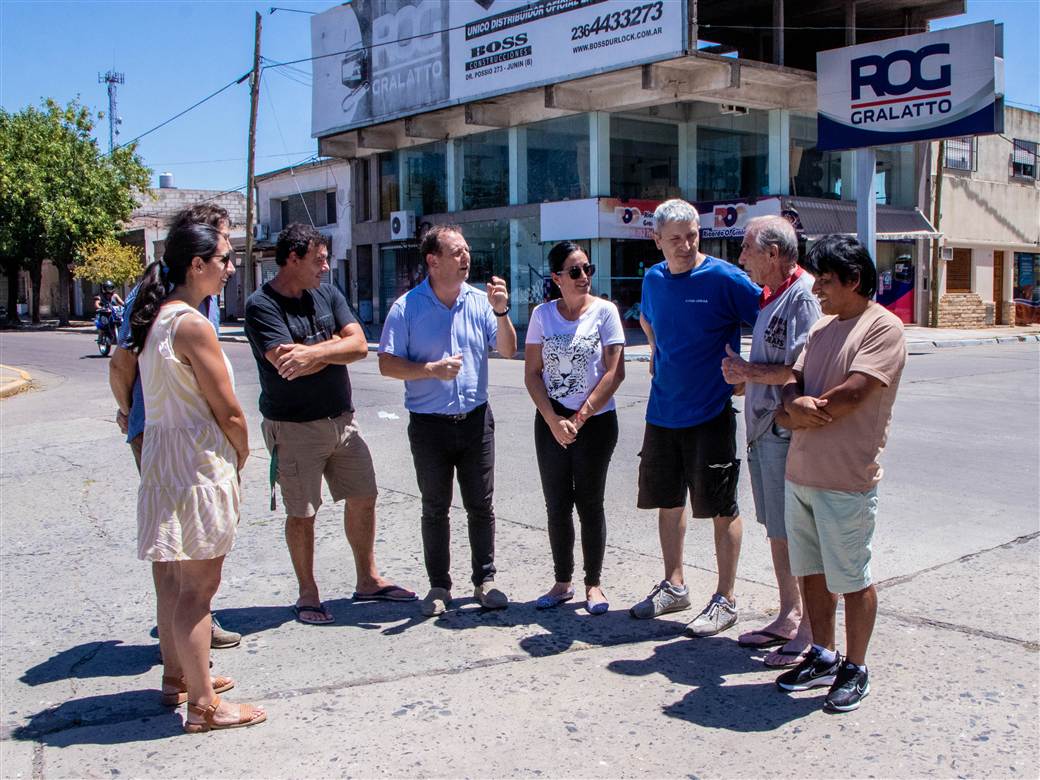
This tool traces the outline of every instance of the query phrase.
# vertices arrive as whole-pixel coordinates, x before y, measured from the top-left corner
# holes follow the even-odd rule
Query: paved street
[[[662,576],[654,513],[635,509],[636,468],[648,382],[645,363],[632,363],[618,397],[621,434],[608,481],[608,546],[603,581],[613,609],[597,619],[575,605],[538,613],[532,603],[551,584],[552,570],[532,438],[533,407],[524,391],[521,361],[492,362],[492,403],[497,423],[498,583],[516,602],[503,612],[483,613],[469,597],[464,513],[453,511],[456,610],[437,620],[421,620],[417,604],[352,604],[353,567],[342,531],[341,506],[324,505],[318,523],[317,577],[337,621],[333,627],[302,626],[291,619],[296,587],[282,537],[283,515],[268,508],[268,460],[260,436],[255,368],[247,345],[225,344],[250,423],[253,455],[245,471],[241,530],[214,607],[225,626],[246,634],[241,648],[214,652],[214,669],[239,681],[230,699],[263,703],[270,722],[255,728],[198,736],[180,735],[182,713],[161,708],[150,568],[136,559],[136,471],[115,425],[106,369],[90,337],[79,333],[0,333],[0,362],[32,373],[35,389],[0,401],[2,620],[0,774],[4,777],[223,777],[414,776],[479,777],[1038,776],[1038,665],[1040,640],[1038,481],[1040,477],[1040,343],[914,350],[904,375],[885,462],[873,572],[879,583],[880,612],[870,656],[872,692],[858,712],[836,716],[821,712],[822,692],[781,695],[757,654],[736,647],[737,633],[765,622],[777,603],[767,543],[755,517],[746,470],[740,480],[745,529],[737,595],[742,618],[738,627],[712,639],[682,639],[680,630],[711,595],[715,577],[710,522],[691,522],[685,554],[696,610],[645,623],[626,612]],[[418,523],[419,503],[406,437],[401,383],[380,377],[374,355],[350,370],[359,420],[373,451],[380,488],[377,554],[384,573],[425,593]]]

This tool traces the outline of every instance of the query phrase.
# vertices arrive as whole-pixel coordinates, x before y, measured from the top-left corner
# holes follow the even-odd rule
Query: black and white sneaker
[[[786,691],[803,691],[816,687],[833,685],[842,663],[841,655],[837,653],[835,659],[829,663],[821,660],[821,653],[817,648],[813,647],[802,662],[794,668],[780,675],[776,680],[778,687]]]
[[[870,692],[869,677],[868,671],[865,667],[861,670],[858,666],[846,661],[841,667],[824,703],[824,710],[839,712],[846,712],[855,710],[859,707],[861,702]]]

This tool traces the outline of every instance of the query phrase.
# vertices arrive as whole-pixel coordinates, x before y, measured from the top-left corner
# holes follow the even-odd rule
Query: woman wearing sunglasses
[[[232,367],[220,347],[213,325],[197,310],[204,297],[218,294],[234,270],[230,241],[216,228],[179,217],[166,239],[163,261],[150,264],[139,287],[131,322],[130,348],[137,353],[147,417],[143,442],[138,507],[138,557],[167,570],[156,578],[160,643],[163,662],[163,702],[171,707],[187,702],[186,732],[197,732],[254,725],[267,719],[262,708],[222,701],[219,694],[235,686],[231,678],[210,676],[209,657],[211,638],[210,602],[220,582],[223,559],[233,546],[239,519],[239,474],[249,454],[248,433],[244,414],[235,394]]]
[[[610,609],[600,582],[606,536],[604,495],[608,466],[618,438],[618,425],[613,396],[624,378],[624,333],[616,306],[591,294],[591,281],[596,269],[578,245],[567,240],[554,246],[548,255],[553,285],[560,291],[560,297],[534,308],[527,332],[525,350],[525,385],[538,410],[535,419],[535,446],[548,517],[548,530],[554,565],[555,585],[536,601],[536,608],[547,609],[573,599],[574,541],[573,511],[576,507],[580,522],[587,612],[596,616]]]

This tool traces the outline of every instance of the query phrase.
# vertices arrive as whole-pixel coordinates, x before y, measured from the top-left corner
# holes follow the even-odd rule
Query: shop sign
[[[317,137],[460,103],[682,55],[684,48],[686,3],[673,0],[388,0],[356,0],[312,17],[311,30],[313,64],[312,135]]]
[[[818,150],[849,149],[1003,131],[1003,87],[1002,30],[990,21],[972,25],[817,52]]]
[[[715,239],[742,238],[748,221],[754,217],[765,216],[779,216],[781,212],[781,202],[778,197],[759,199],[753,202],[745,201],[736,201],[728,203],[697,204],[701,219],[701,239]]]

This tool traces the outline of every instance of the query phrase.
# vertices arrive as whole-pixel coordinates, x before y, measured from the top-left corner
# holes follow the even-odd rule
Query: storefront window
[[[462,206],[463,210],[507,206],[509,197],[508,130],[496,130],[466,137],[461,142],[463,161]]]
[[[1040,324],[1040,288],[1037,284],[1037,279],[1040,274],[1040,253],[1015,253],[1014,278],[1014,289],[1013,293],[1015,309],[1015,325]]]
[[[355,249],[357,288],[357,311],[362,323],[369,324],[373,323],[372,288],[372,245],[359,245]]]
[[[613,300],[619,308],[624,328],[639,328],[639,320],[643,278],[647,270],[664,258],[652,240],[622,240],[618,239],[611,242],[611,283],[610,287]]]
[[[615,115],[611,117],[610,125],[611,183],[610,191],[612,196],[627,199],[631,198],[664,200],[678,195],[678,127],[671,123],[641,121]]]
[[[753,110],[743,115],[726,115],[697,122],[697,199],[701,201],[725,200],[768,194],[768,113],[763,111]]]
[[[384,220],[389,219],[392,212],[399,209],[398,161],[396,152],[385,152],[378,155],[380,204],[380,219]]]
[[[817,138],[817,125],[815,116],[791,115],[790,122],[791,148],[790,153],[790,194],[794,196],[840,199],[842,189],[841,166],[841,152],[816,150]]]
[[[380,309],[384,322],[389,309],[397,298],[421,283],[425,277],[425,267],[420,261],[418,244],[382,246],[380,250]]]
[[[914,146],[909,144],[876,148],[876,170],[877,204],[905,207],[913,207],[917,203],[915,180],[915,153]]]
[[[510,278],[510,255],[509,224],[508,220],[493,220],[466,223],[462,226],[464,235],[470,248],[471,262],[468,282],[482,289],[492,275],[499,276],[508,282]]]
[[[402,182],[404,189],[404,207],[419,214],[443,213],[447,211],[446,179],[446,142],[442,141],[401,151]]]
[[[527,151],[528,203],[548,202],[589,197],[589,120],[587,115],[575,115],[532,124],[526,127]]]
[[[901,319],[905,323],[913,323],[915,307],[915,244],[911,242],[889,241],[878,241],[876,247],[876,258],[878,278],[877,300]]]

